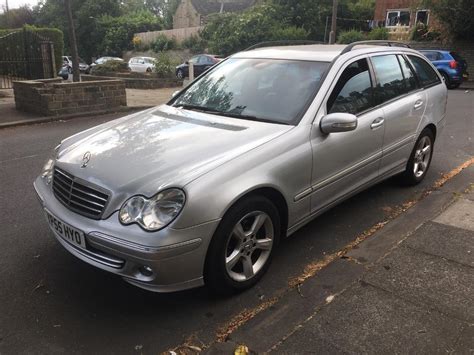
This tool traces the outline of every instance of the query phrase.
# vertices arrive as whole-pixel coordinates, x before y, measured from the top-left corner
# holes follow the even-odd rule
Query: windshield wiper
[[[188,104],[178,104],[177,107],[184,109],[190,110],[194,110],[208,113],[218,115],[235,118],[239,119],[243,119],[261,122],[290,125],[289,123],[276,121],[268,119],[256,117],[257,116],[241,114],[233,112],[228,112],[216,110],[215,109],[204,106]]]
[[[268,123],[281,124],[289,125],[289,123],[272,120],[258,117],[251,115],[240,114],[231,112],[221,112],[220,114],[224,116],[240,119],[243,119],[255,121]]]
[[[180,104],[176,106],[176,107],[189,110],[193,110],[211,113],[217,114],[221,114],[221,112],[217,110],[205,106],[186,104]]]

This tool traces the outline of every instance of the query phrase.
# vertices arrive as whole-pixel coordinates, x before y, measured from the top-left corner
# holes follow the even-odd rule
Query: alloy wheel
[[[413,169],[414,175],[418,178],[422,176],[427,170],[430,160],[432,152],[432,146],[430,138],[428,136],[424,136],[418,143],[415,151]]]
[[[235,281],[240,282],[246,281],[254,277],[265,265],[270,255],[274,240],[274,227],[271,218],[265,213],[261,211],[255,211],[247,214],[242,218],[238,222],[234,227],[227,241],[225,260],[226,270],[229,277]]]

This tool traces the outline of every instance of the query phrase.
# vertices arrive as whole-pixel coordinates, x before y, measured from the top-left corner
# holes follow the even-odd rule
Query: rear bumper
[[[64,222],[84,232],[86,239],[86,250],[74,245],[64,239],[59,235],[52,231],[53,235],[64,248],[76,257],[93,266],[120,276],[126,281],[136,286],[155,292],[171,292],[196,287],[203,285],[203,277],[204,263],[209,242],[219,222],[218,220],[183,229],[173,229],[169,227],[154,233],[144,232],[151,242],[145,245],[136,243],[127,238],[129,228],[120,224],[117,211],[105,220],[93,220],[77,214],[69,210],[56,200],[50,188],[41,178],[37,178],[34,185],[42,207]],[[152,274],[142,272],[144,267],[151,269]],[[160,240],[166,240],[168,244],[164,245],[160,244]],[[168,243],[173,239],[175,243]]]

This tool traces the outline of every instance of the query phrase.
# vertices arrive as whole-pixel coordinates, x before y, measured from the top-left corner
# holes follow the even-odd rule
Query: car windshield
[[[264,59],[245,59],[231,58],[218,66],[196,81],[175,99],[170,102],[172,106],[195,110],[199,110],[220,115],[238,118],[287,124],[297,124],[310,100],[314,98],[324,72],[330,64],[326,62],[319,62],[288,60]]]

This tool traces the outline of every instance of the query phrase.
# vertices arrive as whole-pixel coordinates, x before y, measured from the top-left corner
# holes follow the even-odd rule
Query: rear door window
[[[405,57],[401,55],[397,55],[401,66],[405,84],[405,86],[409,92],[417,89],[417,86],[416,77],[410,65]]]
[[[385,55],[381,56],[376,56],[371,58],[377,80],[376,93],[376,99],[378,104],[381,104],[402,95],[406,94],[409,90],[406,86],[399,62],[396,55]]]
[[[412,55],[408,56],[413,66],[420,83],[422,87],[426,87],[435,85],[441,83],[441,81],[437,74],[430,64],[420,57]]]
[[[337,82],[327,102],[327,112],[329,113],[342,112],[354,114],[358,114],[373,107],[373,91],[369,68],[366,59],[362,59],[353,63],[346,67]]]

